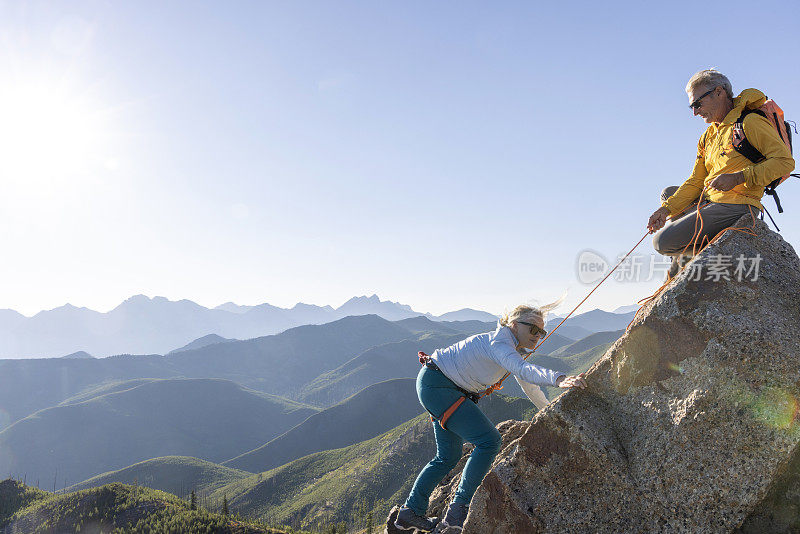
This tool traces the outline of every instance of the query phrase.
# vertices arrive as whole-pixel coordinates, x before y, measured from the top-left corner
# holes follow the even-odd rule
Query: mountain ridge
[[[173,301],[161,296],[150,297],[140,294],[128,298],[106,313],[67,304],[26,317],[13,310],[0,310],[0,358],[29,358],[52,357],[83,351],[99,357],[125,353],[138,354],[163,354],[208,335],[243,340],[278,333],[297,326],[328,323],[351,315],[376,314],[388,320],[397,320],[423,315],[436,320],[433,315],[415,311],[408,305],[381,299],[376,295],[353,297],[337,308],[298,303],[291,308],[282,308],[266,303],[250,306],[242,306],[229,302],[210,309],[187,299]],[[466,309],[444,315],[461,320],[484,320],[495,317],[485,312]]]

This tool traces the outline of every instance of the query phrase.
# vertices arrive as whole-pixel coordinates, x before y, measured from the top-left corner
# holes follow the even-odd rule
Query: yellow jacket
[[[794,169],[795,163],[789,150],[779,137],[776,130],[766,118],[754,113],[747,115],[742,124],[748,141],[767,158],[759,163],[753,163],[732,147],[733,126],[745,108],[755,109],[766,103],[766,96],[758,89],[746,89],[732,101],[734,106],[721,123],[711,123],[698,142],[697,155],[692,173],[673,195],[661,204],[670,211],[670,216],[675,216],[698,198],[704,187],[720,174],[743,171],[745,182],[726,192],[708,188],[705,195],[708,200],[719,203],[748,204],[761,208],[760,200],[764,193],[764,187],[774,180],[789,173]]]

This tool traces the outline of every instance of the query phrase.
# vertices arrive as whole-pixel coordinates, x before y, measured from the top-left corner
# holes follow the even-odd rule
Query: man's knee
[[[670,197],[677,191],[678,187],[679,186],[669,186],[662,191],[660,196],[660,200],[663,202],[667,200]]]
[[[669,233],[667,228],[662,228],[653,235],[652,241],[654,250],[658,253],[664,255],[668,254],[667,249],[668,235],[664,235]]]
[[[685,248],[688,240],[692,236],[685,236],[674,226],[667,225],[653,235],[652,241],[654,250],[659,254],[669,256],[679,255]]]

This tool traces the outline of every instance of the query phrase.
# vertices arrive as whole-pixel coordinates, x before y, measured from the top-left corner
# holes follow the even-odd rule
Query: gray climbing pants
[[[697,202],[693,202],[678,219],[668,220],[665,226],[653,235],[653,247],[660,254],[670,256],[679,256],[690,243],[695,232],[697,213]],[[698,245],[703,241],[703,237],[707,237],[707,241],[714,238],[720,231],[733,225],[744,215],[752,212],[753,216],[757,216],[759,211],[756,207],[746,204],[714,203],[704,200],[701,205],[701,212],[703,227],[697,241]],[[662,191],[661,200],[663,201],[670,197],[679,187],[671,186]],[[690,257],[692,253],[691,245],[683,254]]]

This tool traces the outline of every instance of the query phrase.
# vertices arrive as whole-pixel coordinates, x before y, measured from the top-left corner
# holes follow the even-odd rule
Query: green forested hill
[[[252,472],[263,472],[314,452],[345,447],[376,436],[414,417],[424,411],[417,398],[415,380],[410,378],[389,380],[369,386],[341,403],[313,415],[298,425],[258,448],[227,461],[223,465]]]
[[[404,500],[411,484],[421,468],[436,454],[430,420],[425,413],[375,438],[343,448],[314,453],[269,471],[248,477],[218,489],[212,496],[216,499],[228,498],[232,508],[246,515],[269,517],[280,523],[306,527],[319,520],[336,521],[348,520],[360,502],[375,508],[379,518],[386,514],[390,505]],[[481,408],[495,424],[508,419],[531,419],[536,409],[529,401],[495,394],[481,401]]]
[[[14,503],[14,510],[5,516],[0,515],[0,534],[10,534],[104,532],[116,534],[183,533],[212,532],[222,534],[284,534],[286,530],[278,530],[238,520],[202,509],[192,509],[189,503],[171,494],[142,487],[113,484],[91,489],[63,494],[53,494],[31,489],[14,480],[0,481],[0,503]],[[26,495],[34,495],[34,499],[26,499]]]
[[[258,446],[287,430],[318,410],[289,400],[248,389],[226,380],[212,379],[170,379],[143,383],[133,388],[95,397],[83,402],[41,410],[0,432],[0,473],[9,473],[32,480],[51,481],[57,476],[57,488],[77,482],[110,470],[123,468],[139,461],[169,455],[186,455],[218,462]]]
[[[48,492],[27,486],[14,480],[8,479],[0,481],[0,530],[5,525],[14,513],[36,501],[44,499],[50,494]]]
[[[106,472],[69,487],[66,491],[74,491],[101,486],[111,483],[136,484],[150,488],[165,491],[186,498],[193,489],[198,494],[210,493],[218,488],[254,474],[244,471],[231,468],[196,458],[183,456],[167,456],[140,462],[119,470]]]

